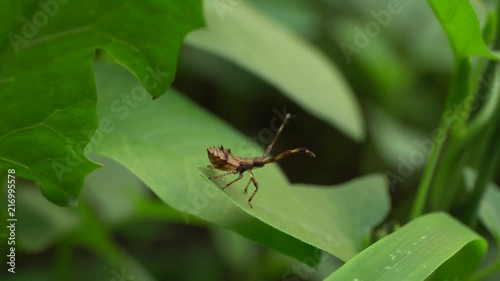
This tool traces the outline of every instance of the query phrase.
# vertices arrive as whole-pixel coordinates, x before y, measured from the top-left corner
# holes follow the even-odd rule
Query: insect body
[[[291,116],[290,114],[286,114],[285,118],[273,139],[263,155],[259,157],[247,158],[237,157],[232,154],[230,149],[227,149],[222,146],[218,147],[212,147],[207,149],[208,157],[212,165],[208,168],[216,169],[229,172],[216,176],[210,177],[210,179],[214,179],[226,176],[232,174],[239,174],[238,178],[230,182],[223,187],[224,189],[242,178],[244,172],[248,172],[250,178],[244,190],[246,194],[251,181],[256,188],[248,200],[248,204],[252,208],[251,202],[258,190],[259,185],[253,174],[252,169],[262,167],[267,164],[275,162],[289,155],[301,152],[306,152],[310,157],[315,157],[314,153],[305,147],[301,147],[284,151],[275,157],[267,158],[276,140],[284,127],[285,123]]]

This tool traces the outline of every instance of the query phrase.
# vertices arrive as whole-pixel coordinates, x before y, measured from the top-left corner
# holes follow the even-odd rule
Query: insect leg
[[[292,150],[287,150],[281,153],[275,157],[265,160],[265,164],[267,164],[275,162],[283,158],[292,154],[303,152],[304,152],[310,156],[315,158],[315,154],[311,151],[309,150],[305,147],[298,147],[300,148],[290,149]]]
[[[215,179],[226,176],[230,174],[234,174],[238,172],[236,171],[232,171],[219,175],[209,177],[209,179]]]
[[[251,202],[256,193],[257,193],[259,185],[252,172],[249,170],[248,172],[250,176],[250,178],[253,183],[255,187],[255,189],[254,191],[248,200],[248,205],[249,203],[250,208],[253,208]]]
[[[234,180],[225,185],[222,189],[224,189],[229,186],[235,182],[239,180],[243,177],[243,173],[240,173],[237,179]]]
[[[250,179],[252,178],[250,178],[244,190],[244,193],[247,193],[248,189],[249,186],[252,180]]]

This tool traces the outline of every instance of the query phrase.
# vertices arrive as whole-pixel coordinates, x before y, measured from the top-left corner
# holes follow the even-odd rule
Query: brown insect
[[[239,174],[238,178],[230,182],[223,187],[224,189],[242,178],[245,171],[249,174],[250,178],[244,190],[246,194],[251,181],[256,188],[248,200],[248,205],[252,208],[251,202],[258,190],[259,185],[252,172],[253,169],[262,167],[267,164],[275,162],[289,155],[301,152],[306,152],[310,157],[315,157],[314,153],[305,147],[301,147],[285,151],[274,157],[266,159],[266,158],[270,153],[273,146],[288,119],[292,116],[290,114],[286,114],[285,118],[273,139],[271,143],[267,148],[264,154],[260,157],[246,158],[234,156],[231,152],[231,149],[227,149],[222,146],[218,147],[212,147],[207,149],[208,157],[212,165],[208,166],[209,168],[222,170],[230,172],[219,175],[210,177],[210,179],[214,179],[226,176],[232,174]]]

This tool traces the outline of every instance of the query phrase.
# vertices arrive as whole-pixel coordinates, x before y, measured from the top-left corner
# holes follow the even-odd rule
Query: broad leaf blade
[[[132,174],[128,170],[111,160],[101,156],[92,155],[91,159],[103,165],[103,167],[93,172],[86,177],[82,197],[89,201],[99,218],[108,225],[114,225],[129,220],[138,213],[138,208],[139,202],[148,201],[148,195],[147,190],[139,179]],[[113,200],[108,199],[113,198]]]
[[[477,258],[469,256],[462,260],[459,267],[455,267],[455,274],[464,279],[479,263],[486,250],[486,242],[478,235],[445,213],[436,213],[420,217],[388,236],[377,242],[352,259],[325,280],[330,281],[360,280],[383,281],[421,281],[428,277],[437,269],[460,251],[465,251],[470,254],[478,254]],[[450,281],[454,277],[447,276]]]
[[[102,47],[119,62],[131,70],[153,96],[158,97],[168,88],[174,78],[177,55],[182,39],[187,32],[202,25],[201,6],[199,0],[179,1],[170,0],[166,1],[60,1],[18,1],[10,0],[0,2],[0,105],[0,165],[6,169],[15,168],[18,175],[35,181],[48,198],[57,204],[68,204],[75,200],[82,186],[84,177],[99,166],[87,159],[83,150],[97,127],[95,82],[92,68],[95,50]]]
[[[92,52],[87,51],[84,55],[80,55],[74,52],[60,57],[61,61],[48,64],[42,61],[29,64],[34,68],[24,72],[13,73],[8,68],[8,62],[3,69],[0,65],[0,77],[11,76],[9,81],[0,84],[2,110],[0,110],[0,165],[7,169],[15,168],[17,175],[35,181],[40,187],[45,196],[55,203],[63,205],[75,201],[83,182],[84,177],[98,166],[87,159],[82,151],[97,124],[97,117],[95,113],[95,106],[96,98],[94,90],[92,74]],[[80,78],[73,79],[60,79],[65,70]],[[36,61],[38,54],[25,52],[16,56],[27,56]],[[78,68],[70,70],[65,64],[72,65],[79,65]]]
[[[289,31],[263,16],[244,2],[239,3],[235,8],[228,11],[221,11],[216,2],[206,0],[204,4],[208,28],[190,33],[187,38],[187,43],[225,58],[254,73],[269,82],[311,113],[331,124],[353,139],[359,141],[365,138],[365,129],[359,106],[351,90],[342,75],[328,59],[312,46]]]
[[[108,133],[102,139],[102,144],[93,148],[95,152],[113,159],[132,171],[164,201],[172,207],[186,213],[186,221],[193,215],[236,231],[251,239],[279,250],[300,259],[311,256],[313,248],[302,241],[325,250],[345,260],[350,258],[360,251],[371,227],[380,222],[387,213],[389,205],[385,182],[381,176],[371,176],[347,183],[337,189],[318,188],[318,186],[302,185],[291,186],[276,164],[254,171],[261,188],[254,201],[254,209],[250,210],[246,202],[248,196],[242,193],[245,182],[237,183],[225,192],[200,178],[197,167],[208,165],[206,149],[214,144],[223,144],[242,156],[258,155],[263,152],[254,150],[252,143],[219,120],[175,92],[163,96],[154,102],[145,98],[137,99],[132,109],[121,101],[121,96],[137,89],[137,83],[128,75],[115,67],[99,65],[96,69],[100,96],[98,109],[100,118],[109,120]],[[315,161],[311,158],[303,156],[305,161]]]
[[[493,52],[487,48],[483,40],[478,18],[469,0],[455,0],[451,1],[435,0],[429,0],[429,3],[441,24],[446,32],[451,45],[456,55],[463,56],[475,55],[497,60],[500,60],[500,54],[497,52]]]
[[[350,259],[362,250],[372,227],[379,223],[388,211],[388,198],[383,177],[376,175],[359,178],[350,182],[330,188],[301,184],[295,184],[291,187],[284,183],[277,177],[266,174],[267,178],[262,179],[259,175],[260,190],[252,202],[253,208],[249,208],[247,201],[251,193],[247,194],[242,192],[243,184],[236,185],[224,190],[224,194],[250,215],[254,216],[280,230],[296,237],[336,256],[345,261]],[[216,189],[221,189],[229,181],[222,178],[212,180]],[[202,174],[208,181],[210,176],[215,175],[212,169],[202,168]],[[251,185],[250,191],[255,188]],[[359,210],[362,205],[364,210]],[[263,174],[256,171],[255,174]]]
[[[226,143],[243,144],[237,133],[229,129],[214,117],[173,91],[156,100],[152,101],[134,79],[122,69],[116,66],[97,64],[96,69],[97,84],[100,95],[98,107],[99,117],[111,124],[107,129],[102,128],[101,132],[105,132],[100,143],[92,147],[93,152],[110,158],[127,168],[139,178],[170,206],[184,213],[184,221],[188,223],[199,218],[231,229],[253,240],[276,249],[291,256],[301,259],[312,255],[314,248],[255,219],[246,215],[221,195],[219,191],[199,177],[197,167],[207,163],[206,148],[211,144],[222,140]],[[133,91],[141,91],[142,95],[130,106],[121,99],[122,95],[129,95]]]
[[[130,221],[159,220],[167,222],[184,223],[184,218],[182,213],[169,207],[159,200],[150,196],[148,189],[140,180],[127,169],[115,162],[102,156],[92,155],[91,159],[103,165],[103,167],[93,172],[86,177],[84,188],[82,195],[95,210],[100,219],[108,225],[115,225]],[[200,225],[206,225],[207,223],[201,220],[193,220],[190,222]],[[108,198],[113,198],[112,202]]]

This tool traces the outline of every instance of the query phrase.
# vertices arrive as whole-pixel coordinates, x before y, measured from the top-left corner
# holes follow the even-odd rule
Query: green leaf
[[[144,94],[129,105],[121,99],[140,89],[132,78],[117,67],[97,65],[96,72],[99,97],[98,111],[101,120],[107,120],[108,126],[99,130],[104,133],[100,144],[93,146],[94,152],[113,159],[132,171],[165,202],[172,207],[186,213],[186,222],[194,215],[208,221],[231,229],[249,238],[300,259],[311,257],[313,248],[302,241],[327,251],[345,260],[361,251],[371,228],[382,220],[390,207],[384,179],[380,176],[370,176],[352,181],[334,189],[309,185],[291,185],[276,164],[255,171],[255,175],[262,186],[254,201],[254,208],[250,210],[246,202],[248,196],[242,193],[245,182],[237,183],[225,192],[202,179],[198,174],[198,167],[209,164],[206,152],[207,147],[223,144],[233,149],[234,153],[244,157],[261,155],[261,151],[255,149],[251,142],[213,116],[175,92],[165,95],[153,102]],[[316,159],[298,155],[304,158],[305,163]]]
[[[103,165],[103,167],[93,172],[86,177],[82,197],[89,201],[100,218],[108,225],[114,225],[134,220],[140,221],[153,219],[171,222],[185,222],[182,213],[167,206],[161,201],[151,197],[147,188],[140,180],[127,169],[115,162],[107,158],[96,155],[91,155],[91,159]],[[197,221],[193,220],[193,223],[200,224],[207,224],[202,221]],[[108,198],[113,198],[112,202]]]
[[[314,248],[253,218],[249,218],[232,204],[228,204],[209,183],[203,184],[196,167],[207,163],[206,148],[217,141],[242,142],[236,133],[227,129],[222,123],[181,97],[173,91],[153,102],[142,87],[124,70],[116,66],[98,64],[95,69],[99,96],[98,110],[100,118],[110,125],[100,127],[95,134],[103,135],[99,142],[93,143],[89,146],[89,151],[111,158],[131,171],[156,193],[166,203],[184,213],[184,223],[190,223],[200,218],[232,229],[258,242],[275,248],[289,255],[301,259],[312,254]],[[136,97],[132,103],[126,103],[135,92],[143,94]],[[254,150],[247,145],[247,153]],[[207,123],[207,119],[213,120]]]
[[[183,221],[181,213],[170,208],[151,199],[142,183],[126,169],[106,158],[93,155],[91,159],[101,162],[105,167],[92,172],[85,180],[85,188],[82,194],[83,198],[93,207],[93,211],[107,226],[111,226],[135,219],[148,219],[153,218],[168,221]],[[39,252],[47,249],[63,237],[78,227],[86,228],[82,224],[81,214],[75,208],[62,208],[54,205],[47,201],[33,185],[18,185],[16,196],[18,204],[17,213],[19,221],[24,222],[19,224],[17,237],[19,245],[23,250],[30,252]]]
[[[451,45],[454,51],[457,56],[466,56],[475,55],[497,60],[500,60],[500,54],[497,52],[493,52],[487,48],[483,40],[478,18],[473,8],[468,0],[428,0],[439,21],[446,32]]]
[[[438,280],[452,280],[456,277],[466,280],[468,275],[479,263],[486,250],[486,243],[484,239],[445,213],[435,213],[420,217],[406,225],[392,234],[382,239],[366,249],[328,277],[325,281],[348,280],[392,281],[390,280],[421,281],[428,277],[438,268],[445,263],[447,268],[451,263],[459,267],[454,267],[454,276],[438,276],[443,278]],[[458,253],[461,258],[459,264],[451,258]],[[470,255],[464,257],[464,252]]]
[[[256,74],[282,91],[312,114],[336,127],[343,133],[357,141],[364,139],[365,135],[365,129],[360,109],[350,88],[341,74],[332,63],[328,63],[328,59],[311,45],[290,31],[262,15],[242,1],[234,7],[225,8],[221,6],[220,2],[205,0],[204,5],[208,28],[190,33],[187,38],[187,43],[225,58]]]
[[[103,163],[104,167],[93,172],[85,179],[85,187],[81,200],[78,208],[62,208],[48,202],[32,184],[18,184],[16,195],[18,223],[16,229],[16,244],[24,251],[31,253],[38,253],[55,246],[59,247],[63,244],[67,244],[72,249],[79,246],[83,246],[102,259],[97,259],[99,263],[106,262],[111,266],[109,276],[122,274],[123,270],[126,269],[127,275],[136,277],[140,280],[156,280],[129,253],[117,246],[112,237],[111,230],[118,223],[137,218],[141,219],[145,217],[136,215],[143,208],[155,206],[149,197],[144,186],[130,172],[111,160],[93,155],[92,159]],[[174,215],[182,219],[181,214],[172,210],[162,203],[162,210],[156,208],[155,218],[180,221]],[[5,191],[5,198],[0,198],[7,200]]]
[[[181,1],[96,1],[20,1],[10,0],[0,2],[0,84],[0,105],[0,165],[7,169],[15,168],[18,175],[35,181],[49,199],[58,204],[68,204],[75,200],[82,186],[84,177],[99,166],[87,159],[84,149],[97,126],[95,84],[92,69],[95,50],[102,47],[117,61],[128,68],[142,82],[153,96],[158,97],[169,87],[174,77],[178,51],[184,35],[189,31],[202,25],[201,5],[198,0]]]
[[[491,181],[481,201],[478,214],[480,219],[483,224],[490,232],[496,240],[500,246],[500,192],[499,187],[494,184]],[[477,172],[470,168],[466,168],[464,171],[464,180],[466,187],[470,190],[472,190],[477,176]]]
[[[386,191],[384,178],[377,175],[368,176],[331,188],[302,184],[294,184],[292,188],[276,176],[269,175],[262,180],[259,176],[259,182],[261,186],[272,186],[272,189],[261,189],[252,204],[254,208],[250,209],[247,202],[249,195],[242,192],[243,185],[234,184],[223,193],[236,204],[250,214],[280,230],[328,252],[345,261],[350,259],[362,250],[372,227],[379,223],[387,213],[389,209],[388,195]],[[205,179],[214,183],[215,188],[222,189],[228,181],[223,178],[212,180],[208,177],[218,174],[207,168],[200,168]],[[359,210],[359,206],[363,206],[363,210]],[[252,184],[249,189],[253,190]]]
[[[103,165],[103,168],[97,170],[88,175],[85,181],[84,188],[82,192],[82,196],[87,199],[94,208],[99,217],[109,225],[114,225],[131,218],[138,210],[139,201],[145,201],[148,196],[147,191],[139,179],[132,174],[128,170],[111,160],[101,156],[92,155],[91,159]],[[110,202],[109,198],[114,198]]]

